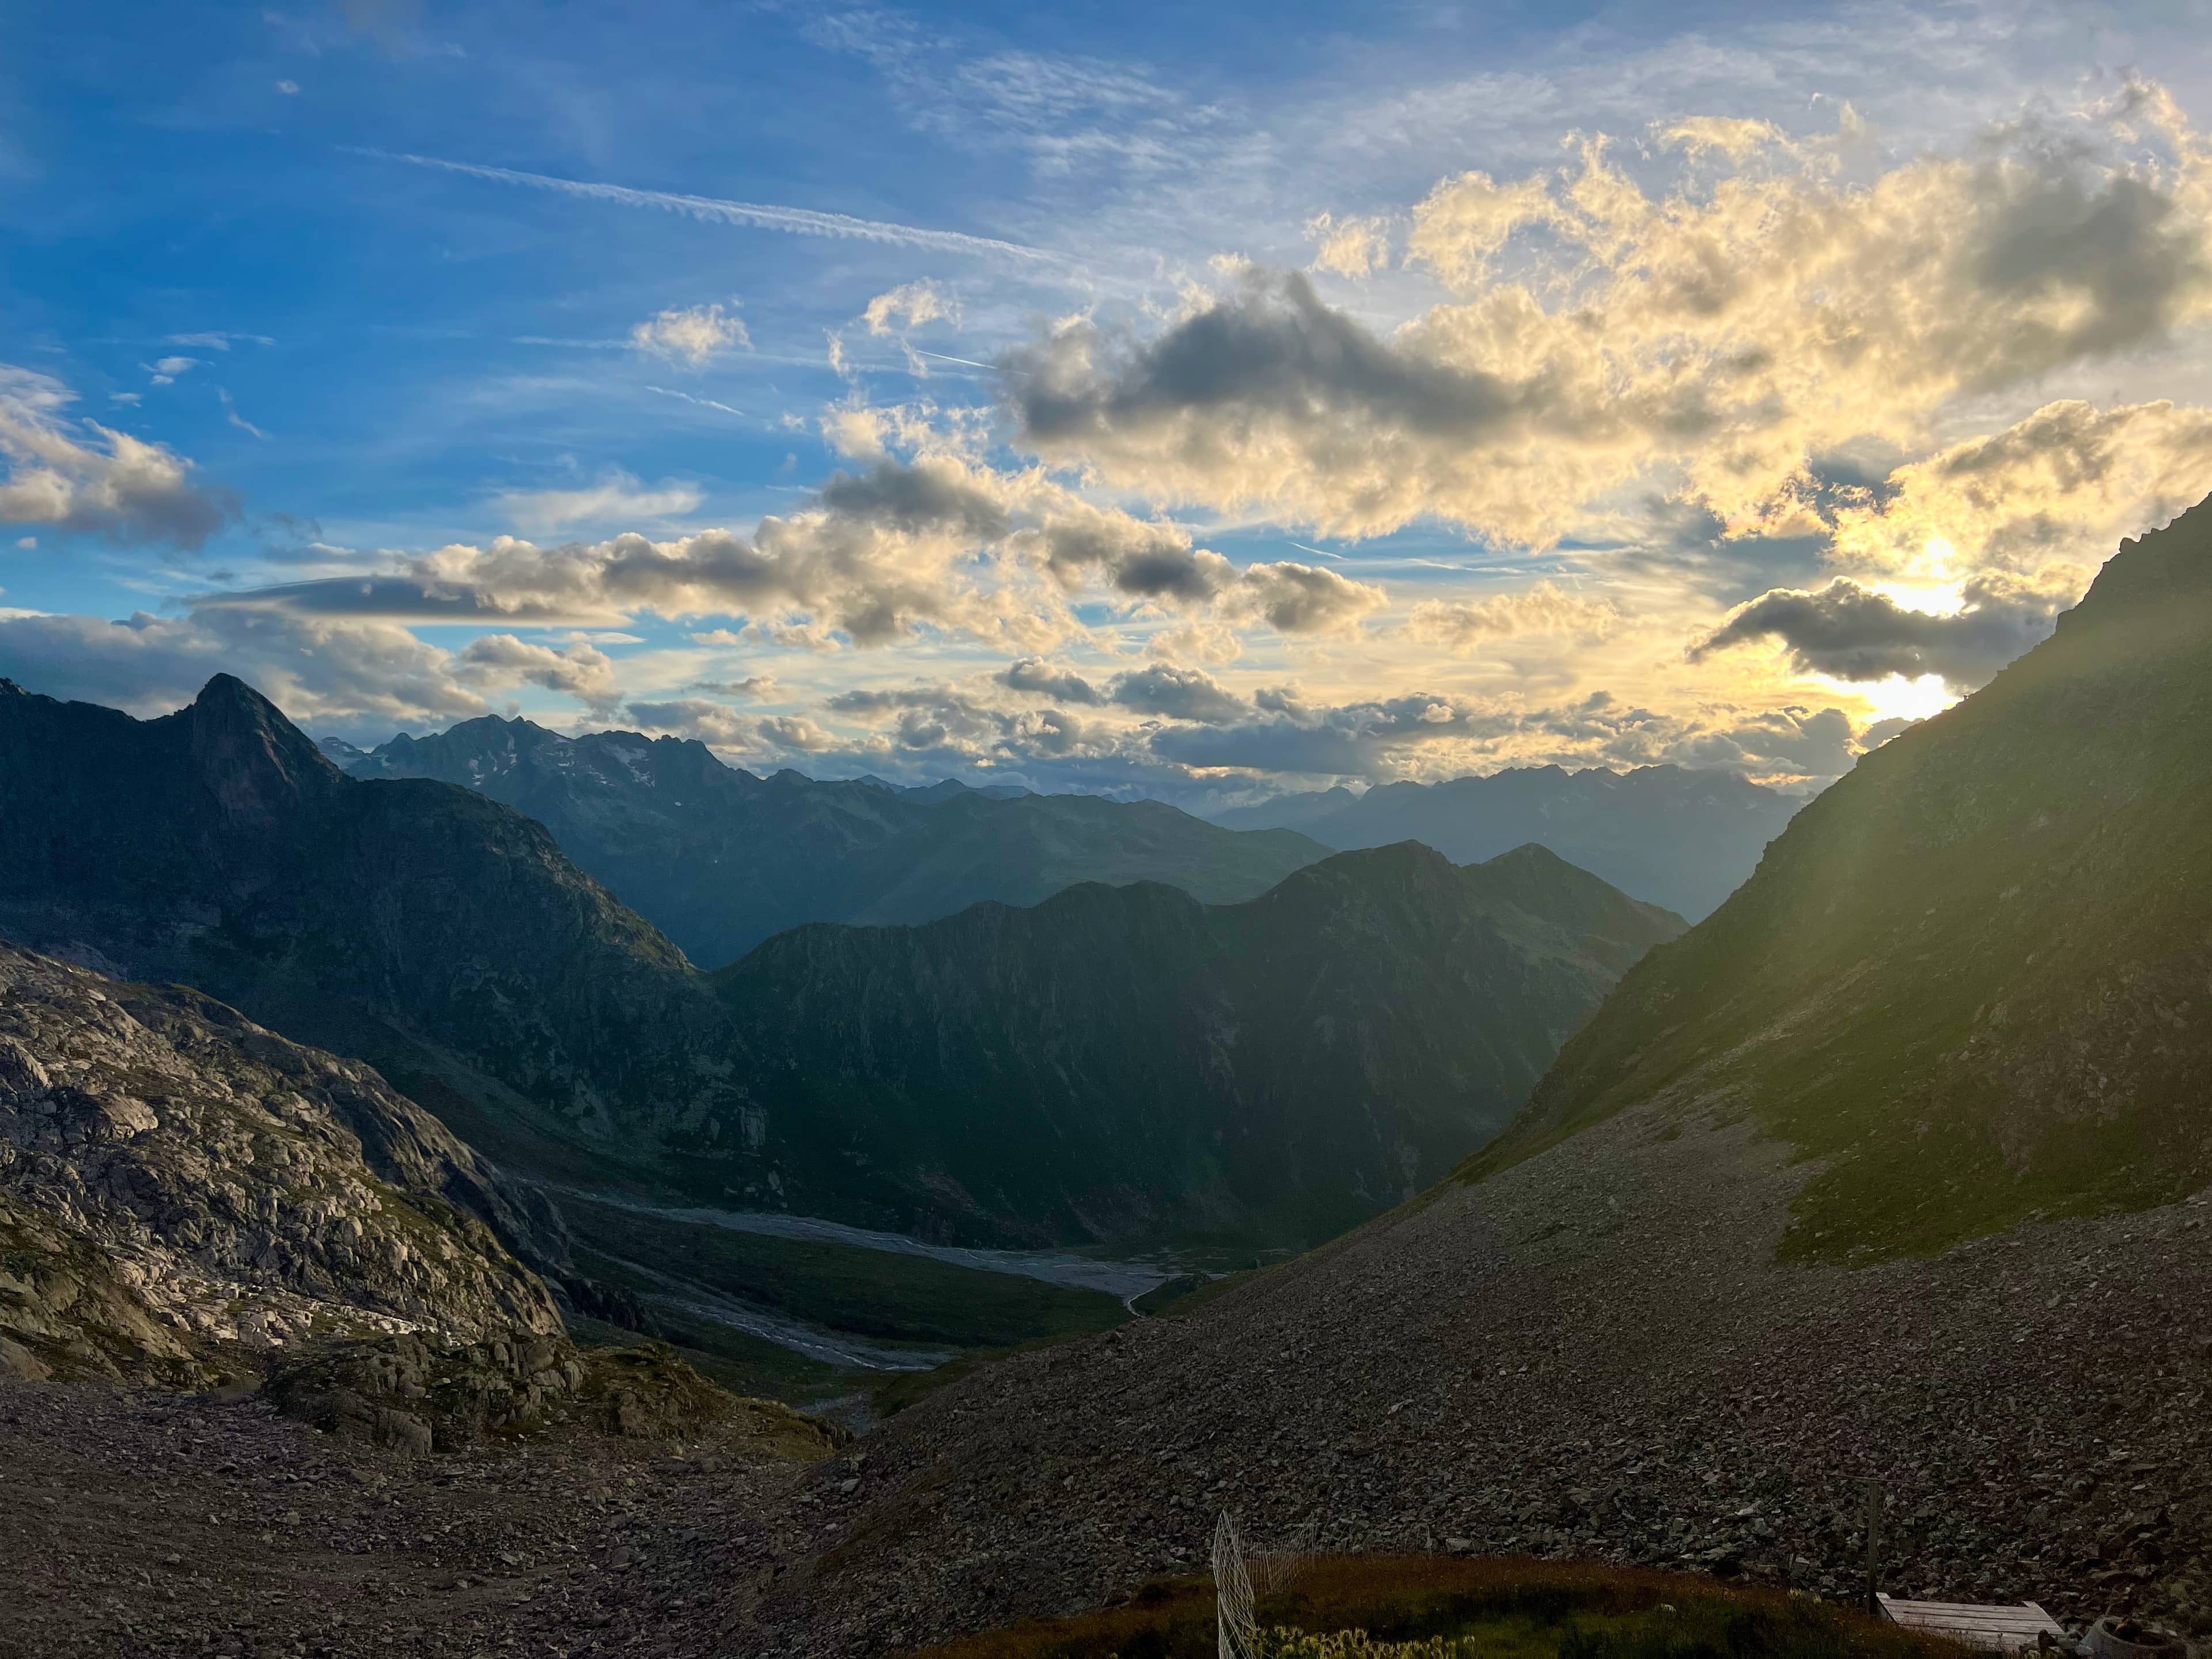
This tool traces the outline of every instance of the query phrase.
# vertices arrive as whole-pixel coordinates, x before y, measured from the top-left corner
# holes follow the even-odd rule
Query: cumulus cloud
[[[1771,640],[1782,645],[1798,670],[1858,683],[1935,673],[1962,692],[1977,687],[2050,633],[2059,604],[2046,595],[2013,590],[1992,578],[1978,578],[1964,584],[1962,606],[1953,614],[1904,607],[1889,595],[1841,578],[1814,592],[1777,588],[1742,606],[1691,650],[1691,660],[1699,661],[1731,647]]]
[[[509,633],[481,635],[464,647],[455,658],[454,676],[464,683],[489,686],[535,685],[578,700],[597,714],[610,712],[620,696],[613,661],[591,644],[579,641],[560,648],[526,641]]]
[[[1380,533],[1429,514],[1505,540],[1542,544],[1568,531],[1607,493],[1658,478],[1708,505],[1731,526],[1760,520],[1817,454],[1870,434],[1911,443],[1949,401],[2024,386],[2054,371],[2154,343],[2212,308],[2212,156],[2165,104],[2142,89],[2064,117],[2015,121],[1960,155],[1919,155],[1863,181],[1835,164],[1833,143],[1779,148],[1735,126],[1685,125],[1674,140],[1696,152],[1698,172],[1656,196],[1616,165],[1603,139],[1583,142],[1569,165],[1504,181],[1474,173],[1444,180],[1413,211],[1407,256],[1453,292],[1387,336],[1322,303],[1300,274],[1248,271],[1196,309],[1148,336],[1079,318],[1009,356],[1006,398],[1028,447],[1161,500],[1274,511],[1339,534]]]
[[[698,370],[730,349],[750,349],[752,342],[732,301],[727,309],[720,302],[663,310],[632,328],[629,342],[635,349],[675,364]]]
[[[1112,683],[1111,697],[1115,703],[1140,714],[1162,716],[1174,720],[1217,725],[1233,721],[1250,713],[1252,707],[1202,671],[1161,665],[1120,674]]]
[[[578,523],[599,523],[623,518],[651,520],[681,516],[696,510],[702,498],[696,487],[668,479],[649,489],[630,474],[618,470],[611,471],[592,485],[577,489],[503,491],[495,499],[508,520],[530,532],[552,532]]]
[[[858,472],[836,474],[800,511],[763,520],[750,537],[720,528],[661,542],[636,533],[549,547],[512,536],[402,558],[390,569],[208,597],[202,604],[404,620],[602,626],[646,612],[668,618],[738,616],[775,643],[886,645],[927,628],[955,632],[1030,655],[1084,631],[1069,610],[1069,595],[1098,581],[1127,601],[1255,618],[1289,633],[1316,633],[1346,626],[1383,602],[1381,589],[1296,565],[1256,565],[1242,572],[1220,555],[1194,547],[1181,528],[1094,505],[1036,469],[1009,474],[941,453],[902,461],[885,456]],[[551,492],[554,513],[599,510],[598,491]]]
[[[167,618],[140,613],[118,623],[84,616],[19,615],[0,617],[0,673],[38,692],[118,707],[143,715],[160,714],[189,702],[213,673],[228,671],[251,681],[297,720],[387,737],[394,726],[448,722],[487,712],[483,696],[455,679],[449,654],[392,624],[246,611],[214,611]]]
[[[879,337],[889,336],[898,324],[912,329],[933,320],[956,317],[958,311],[951,301],[933,284],[924,280],[902,284],[869,300],[860,318],[869,334]]]
[[[1323,634],[1345,630],[1387,603],[1387,596],[1381,588],[1341,576],[1332,571],[1289,561],[1248,566],[1226,591],[1223,610],[1231,618],[1256,617],[1285,634]]]
[[[1470,600],[1431,600],[1417,603],[1411,610],[1406,628],[1412,637],[1463,654],[1493,637],[1538,634],[1570,635],[1583,644],[1600,643],[1617,632],[1624,620],[1619,607],[1610,600],[1589,599],[1562,590],[1548,580],[1540,580],[1523,592]]]
[[[780,689],[778,681],[772,675],[755,675],[736,681],[701,680],[692,683],[684,689],[713,696],[740,697],[757,701],[765,701],[776,696]]]
[[[1103,701],[1097,688],[1083,677],[1071,670],[1056,667],[1042,657],[1027,657],[1014,661],[997,676],[1000,684],[1012,690],[1038,694],[1059,702],[1094,706]]]
[[[1375,217],[1347,216],[1340,219],[1324,211],[1306,222],[1307,235],[1317,244],[1312,268],[1351,278],[1361,278],[1388,264],[1389,250],[1387,221]]]
[[[60,381],[35,371],[0,363],[0,523],[42,525],[99,534],[120,544],[167,540],[195,550],[237,513],[236,501],[225,492],[204,488],[192,482],[192,463],[166,447],[88,421],[70,422],[63,414],[75,397]]]
[[[803,716],[750,716],[702,698],[679,698],[665,701],[632,701],[626,705],[626,714],[648,733],[693,738],[715,748],[746,753],[798,755],[817,754],[837,747],[835,738],[811,719]]]

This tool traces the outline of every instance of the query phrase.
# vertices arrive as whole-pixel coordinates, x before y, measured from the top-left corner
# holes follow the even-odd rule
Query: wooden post
[[[1870,1614],[1879,1615],[1880,1547],[1883,1500],[1882,1488],[1879,1478],[1869,1478],[1866,1483],[1865,1531],[1867,1549],[1865,1606]]]

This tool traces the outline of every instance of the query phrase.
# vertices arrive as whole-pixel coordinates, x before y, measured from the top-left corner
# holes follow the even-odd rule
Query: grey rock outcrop
[[[205,1379],[230,1356],[283,1352],[315,1335],[429,1331],[471,1340],[491,1332],[559,1333],[562,1322],[545,1284],[500,1241],[530,1237],[527,1208],[479,1157],[366,1066],[292,1044],[188,989],[132,985],[0,945],[0,1370],[33,1376],[102,1374],[180,1383]]]

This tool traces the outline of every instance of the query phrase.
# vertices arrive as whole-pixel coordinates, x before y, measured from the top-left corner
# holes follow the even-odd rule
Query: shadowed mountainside
[[[1381,785],[1357,796],[1342,787],[1296,794],[1212,815],[1214,823],[1244,830],[1275,827],[1297,830],[1331,847],[1357,848],[1417,839],[1460,864],[1480,861],[1532,841],[1638,897],[1665,906],[1695,921],[1711,912],[1752,872],[1764,848],[1802,803],[1729,774],[1664,765],[1619,773],[1601,768],[1570,772],[1556,766],[1512,769],[1428,784],[1405,782]]]
[[[727,1079],[738,1048],[721,1009],[674,946],[571,865],[540,826],[471,792],[428,781],[356,782],[338,771],[268,702],[237,679],[218,675],[185,709],[146,722],[92,704],[58,702],[0,681],[0,933],[29,947],[138,979],[189,982],[295,1039],[366,1059],[484,1150],[510,1164],[650,1164],[655,1138],[667,1125],[734,1122],[742,1101]]]
[[[1211,903],[1252,898],[1329,849],[1291,831],[1231,832],[1158,802],[968,789],[951,781],[927,790],[899,790],[876,781],[819,781],[787,769],[764,779],[723,763],[702,743],[616,731],[568,738],[524,720],[483,717],[420,740],[402,735],[371,751],[325,744],[342,768],[358,778],[426,777],[477,789],[546,825],[571,859],[662,930],[703,968],[724,966],[771,934],[811,921],[902,924],[945,917],[980,901],[1031,905],[1079,882],[1164,881]]]
[[[907,1201],[1012,1228],[1024,1218],[1068,1239],[1214,1227],[1304,1245],[1407,1196],[1501,1126],[1557,1051],[1632,962],[1683,925],[1533,846],[1467,869],[1410,843],[1328,859],[1245,905],[1207,907],[1165,885],[1079,886],[1029,910],[986,904],[923,927],[802,927],[769,941],[715,980],[760,1060],[755,1087],[775,1120],[828,1131],[818,1152],[915,1188]]]

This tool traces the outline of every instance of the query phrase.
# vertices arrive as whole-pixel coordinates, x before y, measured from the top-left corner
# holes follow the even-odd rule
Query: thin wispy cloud
[[[1042,249],[969,234],[864,219],[843,214],[628,187],[364,147],[341,146],[347,153],[618,205],[672,213],[700,221],[775,230],[797,234],[878,243],[1030,262],[1050,262],[1059,257]]]
[[[677,390],[648,384],[645,388],[648,392],[742,417],[744,412],[726,404],[708,398],[699,397]]]

